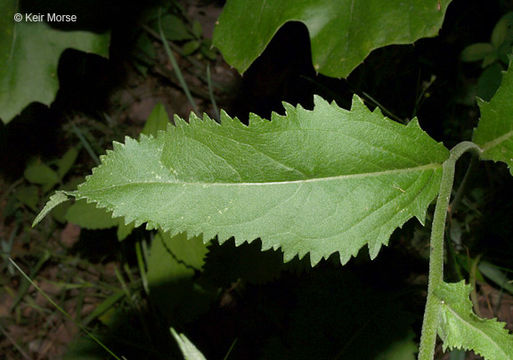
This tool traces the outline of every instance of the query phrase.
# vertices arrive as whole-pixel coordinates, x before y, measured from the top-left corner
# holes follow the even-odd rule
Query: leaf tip
[[[49,200],[39,214],[37,215],[32,224],[32,227],[35,227],[52,209],[64,202],[68,200],[68,195],[63,191],[56,191],[50,198]]]

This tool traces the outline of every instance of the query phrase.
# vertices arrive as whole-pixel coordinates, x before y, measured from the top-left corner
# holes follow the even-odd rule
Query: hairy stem
[[[433,360],[435,350],[437,330],[439,318],[440,304],[434,296],[434,291],[443,281],[444,249],[444,232],[449,202],[453,186],[455,167],[456,162],[461,155],[467,151],[472,150],[480,153],[481,149],[472,142],[465,141],[460,143],[451,149],[449,158],[443,163],[443,170],[439,193],[434,213],[430,243],[430,254],[428,288],[427,297],[423,323],[418,360]]]

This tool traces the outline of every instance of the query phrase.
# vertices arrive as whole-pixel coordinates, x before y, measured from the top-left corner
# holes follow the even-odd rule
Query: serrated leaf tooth
[[[311,266],[312,267],[316,266],[322,259],[323,257],[317,253],[314,253],[310,252],[309,254],[310,258],[310,262]],[[298,254],[298,257],[300,260],[303,259],[306,254],[306,253],[304,254]]]
[[[261,240],[261,247],[262,251],[266,251],[271,249],[273,250],[277,250],[278,247],[276,245],[276,247],[268,243],[265,243],[265,242]]]
[[[189,124],[192,125],[199,125],[200,122],[201,124],[201,118],[197,116],[194,112],[191,112],[189,116]]]
[[[222,124],[223,118],[225,118],[230,117],[224,109],[221,109],[220,112],[220,120]]]
[[[174,130],[173,127],[179,128],[188,126],[188,123],[183,119],[179,116],[175,114],[173,117],[174,121],[174,126],[169,124],[168,129]]]
[[[135,222],[136,227],[138,227],[145,223],[147,221],[140,219],[133,218],[135,219],[131,219]]]
[[[203,234],[203,232],[199,229],[197,229],[195,230],[190,233],[191,235],[192,236],[197,237]],[[183,230],[184,231],[186,231],[185,227]]]
[[[215,126],[215,124],[219,125],[219,124],[209,117],[207,113],[203,113],[202,119],[204,123],[210,122],[214,123]]]
[[[289,115],[294,114],[296,112],[296,108],[292,105],[291,104],[286,102],[282,102],[282,106],[284,107],[285,111],[285,117]],[[277,115],[279,115],[278,113]],[[298,106],[299,108],[299,105]]]
[[[248,127],[258,126],[264,121],[262,118],[255,114],[254,113],[250,113],[249,115],[248,122]]]
[[[412,128],[423,129],[420,126],[420,124],[417,117],[413,117],[407,124],[406,127],[408,128]]]
[[[353,256],[347,256],[349,255],[342,253],[344,252],[339,251],[339,258],[341,265],[345,265],[351,258]]]
[[[246,242],[245,239],[239,236],[236,236],[235,239],[235,245],[238,246],[239,246],[245,243]],[[230,237],[225,236],[228,238]]]
[[[121,144],[122,147],[127,146],[134,146],[139,143],[136,139],[126,136],[125,136],[124,140],[124,144]]]
[[[314,94],[313,99],[314,104],[314,108],[318,107],[316,106],[323,107],[330,106],[330,104],[324,99],[320,96],[316,94]]]
[[[284,262],[288,262],[292,260],[297,254],[289,252],[283,252],[283,258]],[[278,249],[273,249],[276,250]]]
[[[385,117],[385,116],[382,111],[380,107],[378,106],[376,106],[372,112],[373,113],[379,115],[377,116]]]
[[[427,212],[425,210],[422,214],[416,215],[415,216],[418,221],[419,221],[422,226],[425,226],[425,221],[427,216]]]
[[[369,255],[371,260],[374,260],[377,256],[382,246],[381,240],[376,242],[370,242],[368,248],[369,246]],[[353,256],[356,256],[356,254],[353,254]]]
[[[193,233],[185,232],[187,240],[190,240],[195,237],[199,237],[203,235],[199,232]]]
[[[123,144],[119,142],[115,141],[113,141],[113,150],[116,151],[121,151],[122,148],[123,150]],[[112,149],[111,151],[110,149],[111,153],[109,154],[112,154]]]
[[[369,111],[363,100],[358,96],[355,93],[352,98],[351,108],[351,112],[354,112]]]
[[[209,241],[217,236],[216,232],[211,230],[204,230],[203,232],[203,236]]]
[[[232,122],[232,119],[223,109],[220,114],[220,122],[221,126],[227,125],[228,127],[231,122]]]

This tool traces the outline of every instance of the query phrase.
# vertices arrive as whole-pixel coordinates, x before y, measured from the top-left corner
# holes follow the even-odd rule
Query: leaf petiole
[[[434,295],[434,290],[443,282],[444,238],[445,225],[450,198],[453,186],[456,161],[467,151],[476,151],[479,155],[482,151],[481,148],[472,142],[465,141],[458,144],[451,149],[449,158],[443,164],[442,176],[439,194],[437,200],[433,219],[430,243],[430,257],[427,300],[424,315],[418,360],[432,360],[434,356],[435,347],[440,308],[440,304]]]

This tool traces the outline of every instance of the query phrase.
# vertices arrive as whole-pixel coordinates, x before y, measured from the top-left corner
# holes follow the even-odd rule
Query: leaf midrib
[[[483,151],[487,151],[512,137],[513,137],[513,129],[505,134],[494,139],[482,145],[482,147],[481,147]]]
[[[270,186],[296,184],[300,184],[316,182],[321,182],[371,177],[421,171],[428,170],[435,170],[441,168],[443,164],[435,163],[428,164],[415,167],[396,169],[374,172],[343,175],[315,178],[284,181],[262,182],[197,182],[175,181],[135,181],[112,185],[88,191],[89,192],[103,191],[105,190],[137,185],[159,185],[169,184],[178,185],[201,186],[205,187],[222,186],[232,187],[239,186]],[[80,188],[78,190],[80,193]]]

